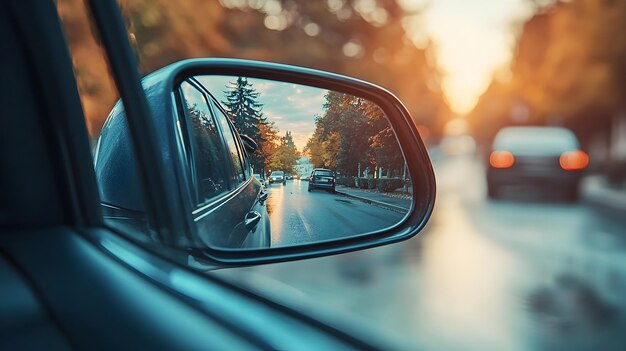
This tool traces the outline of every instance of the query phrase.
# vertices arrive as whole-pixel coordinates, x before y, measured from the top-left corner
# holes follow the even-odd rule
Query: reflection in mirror
[[[191,150],[196,156],[195,167],[203,166],[222,168],[221,172],[205,172],[206,178],[196,180],[200,200],[213,201],[204,195],[208,191],[201,189],[212,184],[224,184],[225,189],[240,191],[234,196],[222,198],[223,204],[203,210],[199,201],[195,221],[199,238],[206,245],[223,248],[250,248],[300,245],[375,232],[398,224],[410,209],[412,197],[408,171],[395,135],[382,109],[369,100],[344,93],[278,81],[232,76],[198,76],[184,82],[180,92],[190,111],[192,129],[196,128]],[[213,122],[197,113],[200,101],[191,101],[191,96],[198,90],[203,90],[215,113]],[[245,153],[244,143],[234,141],[225,118],[231,119],[231,128],[256,142],[258,148],[251,154]],[[219,129],[226,140],[220,144],[209,138],[203,142],[202,136]],[[220,146],[228,150],[220,152],[214,149]],[[215,159],[227,161],[218,166]]]

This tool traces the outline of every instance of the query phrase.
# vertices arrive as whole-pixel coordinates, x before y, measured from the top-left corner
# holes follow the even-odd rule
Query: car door
[[[271,240],[271,233],[269,217],[265,202],[267,195],[260,182],[256,178],[252,176],[252,170],[250,161],[241,141],[239,134],[224,110],[216,99],[211,96],[209,101],[222,132],[224,138],[226,142],[225,144],[232,157],[234,168],[238,178],[237,181],[243,188],[239,196],[238,200],[243,208],[248,209],[243,217],[243,221],[234,229],[236,238],[239,235],[246,237],[240,247],[254,248],[257,247],[266,247],[270,246]],[[243,177],[239,178],[242,173]]]
[[[207,91],[195,80],[186,80],[181,85],[180,92],[183,107],[178,122],[186,127],[185,144],[186,152],[190,155],[189,170],[191,198],[194,203],[192,215],[196,227],[197,239],[204,245],[227,248],[268,246],[266,227],[267,212],[258,199],[262,192],[261,184],[251,176],[251,169],[244,156],[240,142],[225,114],[219,112]]]

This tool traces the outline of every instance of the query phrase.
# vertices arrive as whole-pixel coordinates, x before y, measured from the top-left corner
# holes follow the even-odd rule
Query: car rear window
[[[569,130],[562,128],[536,127],[525,127],[523,128],[505,128],[497,135],[493,145],[494,149],[503,150],[527,154],[536,154],[559,153],[578,149],[579,145],[576,136]]]
[[[334,174],[330,171],[318,170],[317,172],[316,170],[314,174],[320,176],[328,176],[332,177],[333,175]]]

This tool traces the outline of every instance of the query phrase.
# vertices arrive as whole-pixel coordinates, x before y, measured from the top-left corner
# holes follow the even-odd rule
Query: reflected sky
[[[263,112],[269,122],[274,122],[281,136],[287,131],[291,131],[295,143],[298,149],[302,150],[315,129],[315,116],[323,114],[324,97],[328,91],[323,89],[316,88],[295,84],[260,79],[248,78],[248,81],[260,95],[258,101],[263,104]],[[232,76],[201,76],[196,78],[220,101],[225,101],[227,88],[231,82],[235,82],[237,78]]]

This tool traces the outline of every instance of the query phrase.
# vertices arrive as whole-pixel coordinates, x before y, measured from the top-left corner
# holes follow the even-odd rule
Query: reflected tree
[[[313,164],[317,167],[331,168],[346,176],[361,176],[359,170],[383,168],[386,176],[392,176],[400,174],[404,165],[404,160],[393,131],[390,126],[382,110],[375,104],[367,100],[350,95],[337,92],[328,92],[325,97],[324,114],[316,117],[316,129],[308,141],[305,150]]]

